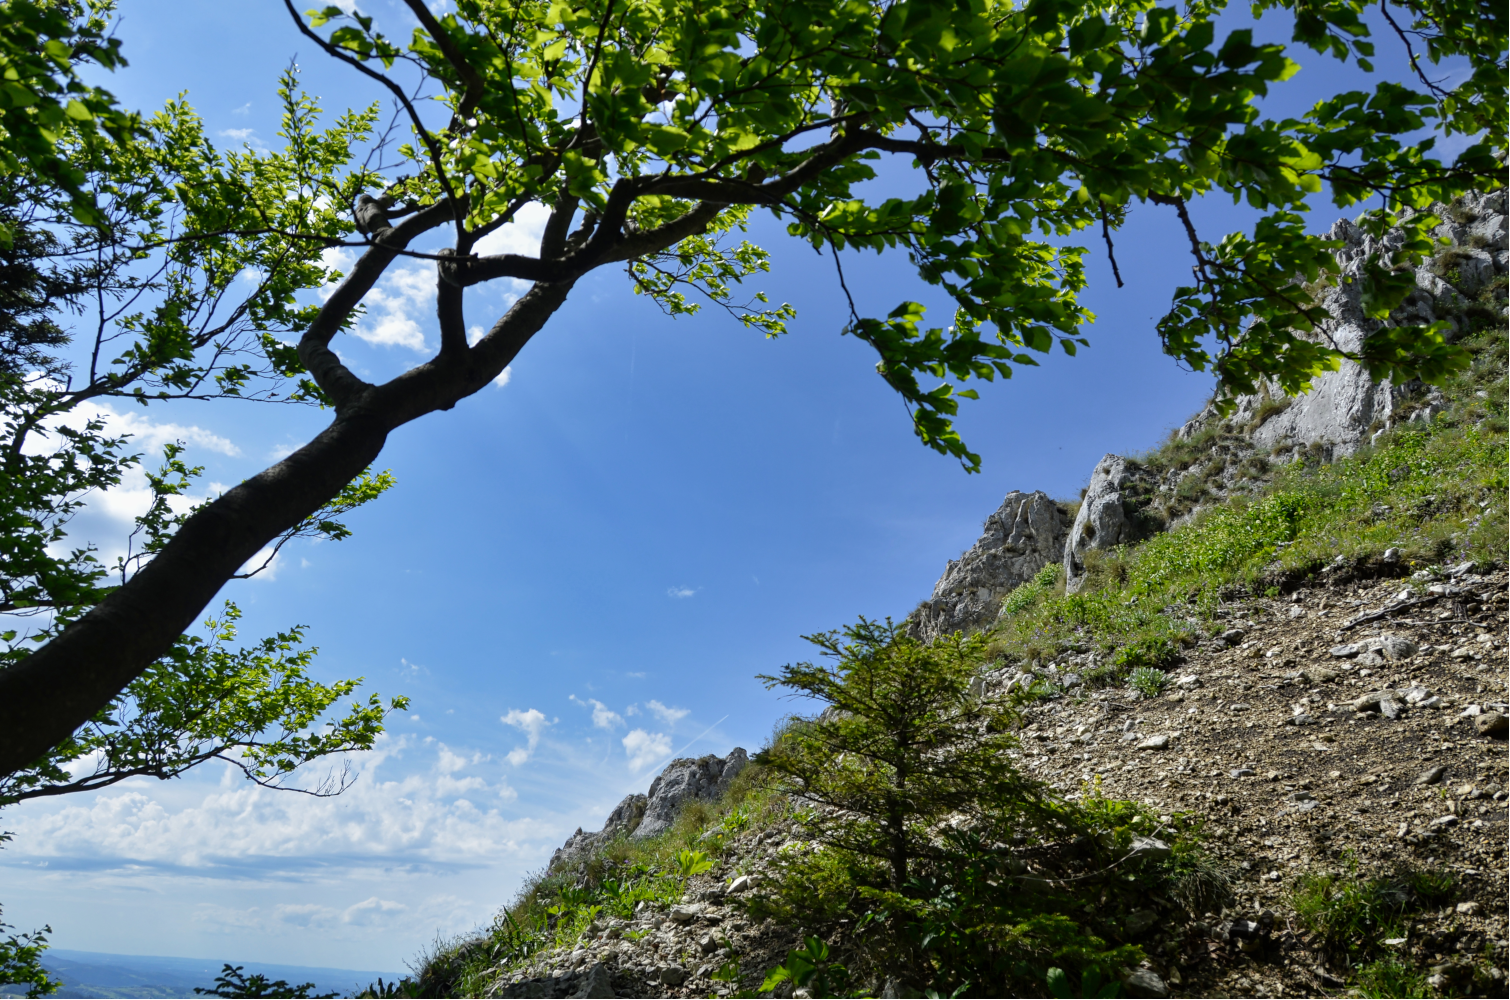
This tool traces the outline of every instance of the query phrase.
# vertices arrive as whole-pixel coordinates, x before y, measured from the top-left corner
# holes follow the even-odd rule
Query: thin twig
[[[1387,0],[1380,0],[1380,10],[1387,21],[1405,46],[1412,69],[1424,85],[1434,94],[1440,98],[1447,98],[1449,94],[1427,78],[1419,63],[1419,59],[1406,33],[1395,20],[1390,13]]]
[[[1108,217],[1104,205],[1100,209],[1103,237],[1107,246],[1108,256],[1118,288],[1124,287],[1124,283],[1120,275],[1120,271],[1115,256],[1113,242],[1110,234]]]

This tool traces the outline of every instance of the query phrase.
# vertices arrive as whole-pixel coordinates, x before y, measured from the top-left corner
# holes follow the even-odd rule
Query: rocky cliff
[[[678,758],[669,763],[652,782],[647,793],[627,795],[610,814],[600,832],[585,832],[580,828],[553,854],[549,868],[555,869],[577,857],[586,857],[595,848],[621,835],[642,839],[659,835],[673,824],[684,803],[694,799],[714,801],[721,797],[749,761],[744,748],[734,747],[725,758],[707,754],[700,758]]]
[[[1236,400],[1236,410],[1222,418],[1210,404],[1171,435],[1179,461],[1157,451],[1141,458],[1108,454],[1095,465],[1078,509],[1040,493],[1011,492],[986,522],[980,539],[958,559],[949,562],[932,595],[912,614],[921,635],[983,627],[995,619],[1002,598],[1048,563],[1063,562],[1070,593],[1084,584],[1087,553],[1134,542],[1185,519],[1202,505],[1256,488],[1271,462],[1289,461],[1305,452],[1326,460],[1345,455],[1403,419],[1432,419],[1441,408],[1440,393],[1420,383],[1373,382],[1364,367],[1344,359],[1338,370],[1321,374],[1306,394],[1290,400],[1272,386]],[[1334,318],[1317,332],[1343,350],[1355,351],[1380,326],[1448,321],[1456,331],[1465,329],[1475,310],[1504,311],[1503,289],[1495,302],[1479,301],[1495,277],[1507,272],[1506,194],[1503,190],[1466,197],[1438,211],[1445,220],[1432,233],[1445,243],[1433,259],[1415,268],[1417,288],[1385,322],[1364,315],[1358,278],[1369,255],[1382,246],[1386,253],[1404,240],[1399,230],[1388,233],[1378,244],[1348,220],[1338,220],[1327,236],[1344,244],[1337,254],[1344,281],[1326,290],[1322,302]]]

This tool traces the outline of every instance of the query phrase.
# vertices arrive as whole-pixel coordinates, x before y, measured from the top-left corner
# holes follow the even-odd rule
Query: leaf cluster
[[[1163,8],[1145,0],[1109,4],[1066,0],[866,3],[862,0],[468,0],[442,16],[409,3],[421,25],[407,43],[385,35],[373,18],[332,7],[310,12],[303,30],[330,54],[387,86],[407,108],[414,140],[399,151],[413,166],[389,191],[416,206],[448,204],[457,233],[455,282],[461,287],[500,277],[566,282],[607,261],[627,260],[635,287],[673,315],[693,313],[692,288],[769,335],[786,329],[789,308],[733,307],[729,286],[765,269],[763,251],[713,240],[759,206],[787,222],[787,232],[830,255],[847,296],[840,251],[905,251],[921,278],[953,299],[952,326],[925,328],[921,304],[903,301],[883,317],[864,315],[852,298],[846,330],[877,350],[877,370],[908,405],[919,438],[973,470],[979,464],[952,424],[967,381],[1005,378],[1058,343],[1071,355],[1085,340],[1085,248],[1069,242],[1098,227],[1113,256],[1112,235],[1139,203],[1170,210],[1189,238],[1195,282],[1179,289],[1159,331],[1166,351],[1188,365],[1217,372],[1223,401],[1269,379],[1293,393],[1349,356],[1380,376],[1444,379],[1465,361],[1437,327],[1387,327],[1351,353],[1327,339],[1324,308],[1306,289],[1338,282],[1333,242],[1306,232],[1305,213],[1324,191],[1339,208],[1383,195],[1388,206],[1364,214],[1366,230],[1408,225],[1412,238],[1375,254],[1362,279],[1371,315],[1384,315],[1409,290],[1396,269],[1429,253],[1430,207],[1499,177],[1505,144],[1503,76],[1506,20],[1466,0],[1407,0],[1399,60],[1420,67],[1411,38],[1429,39],[1425,59],[1467,58],[1473,78],[1449,90],[1422,76],[1424,90],[1390,82],[1322,97],[1300,117],[1265,118],[1259,102],[1299,70],[1284,44],[1255,42],[1252,30],[1218,31],[1222,2]],[[1253,8],[1291,19],[1294,42],[1373,73],[1374,44],[1359,5],[1280,0]],[[552,212],[537,256],[476,257],[474,244],[534,202]],[[1186,206],[1218,192],[1261,213],[1252,228],[1211,242],[1198,234]],[[429,128],[392,74],[411,69],[452,114],[444,129]],[[875,198],[869,186],[890,159],[910,167],[906,194]],[[1435,160],[1421,129],[1470,138],[1451,164]]]

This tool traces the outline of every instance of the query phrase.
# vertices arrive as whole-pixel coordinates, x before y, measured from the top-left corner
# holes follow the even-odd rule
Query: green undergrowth
[[[1157,816],[1146,806],[1105,796],[1098,781],[1068,796],[1017,772],[1005,750],[1017,741],[1007,727],[1017,702],[972,699],[968,683],[985,655],[986,639],[958,639],[950,656],[905,634],[901,627],[863,622],[845,633],[866,638],[869,645],[833,645],[843,656],[819,700],[844,710],[785,721],[718,802],[689,802],[668,832],[641,840],[620,837],[531,880],[479,938],[438,947],[424,964],[423,995],[485,995],[500,969],[525,972],[544,949],[571,949],[615,919],[683,902],[695,875],[727,882],[744,872],[761,875],[757,889],[724,900],[757,922],[769,918],[803,939],[790,955],[734,955],[719,974],[741,998],[768,994],[787,980],[817,995],[876,996],[888,978],[944,997],[1045,996],[1051,981],[1078,991],[1143,962],[1143,927],[1133,913],[1157,905],[1160,920],[1222,908],[1229,900],[1230,873],[1203,852],[1196,816]],[[875,748],[834,756],[834,774],[816,773],[803,785],[805,767],[845,740],[857,745],[898,724],[923,741],[919,750],[904,745],[893,760]],[[932,760],[900,796],[885,800],[909,760]],[[816,683],[813,665],[795,665],[772,683]],[[934,754],[949,741],[987,740],[976,754]],[[893,832],[903,830],[910,863],[898,867]],[[709,959],[691,953],[660,958],[693,969]],[[756,838],[783,845],[758,861]],[[617,930],[627,938],[647,932],[633,919]],[[847,810],[823,810],[823,802],[847,801]]]
[[[1362,876],[1351,864],[1346,871],[1304,875],[1293,884],[1289,898],[1298,922],[1310,936],[1310,946],[1348,973],[1359,993],[1366,997],[1417,997],[1443,995],[1427,986],[1428,970],[1410,949],[1412,918],[1451,902],[1456,888],[1450,872],[1404,868],[1388,876]],[[1445,995],[1472,995],[1449,989]]]
[[[1089,685],[1124,683],[1138,669],[1168,670],[1202,635],[1222,630],[1217,612],[1224,598],[1246,594],[1270,595],[1331,579],[1408,574],[1416,570],[1464,560],[1492,564],[1505,562],[1507,529],[1506,338],[1503,328],[1482,332],[1466,343],[1474,363],[1444,388],[1449,406],[1430,421],[1412,421],[1390,430],[1349,457],[1325,464],[1310,450],[1288,464],[1271,469],[1263,489],[1201,510],[1188,522],[1134,545],[1086,553],[1086,583],[1078,594],[1066,595],[1049,581],[1062,571],[1054,565],[1006,597],[994,638],[996,654],[1011,662],[1032,663],[1068,653],[1097,653],[1097,666],[1079,672]],[[1208,429],[1201,440],[1173,441],[1158,458],[1160,465],[1189,465],[1224,432]],[[1387,563],[1382,558],[1392,548],[1399,557]]]

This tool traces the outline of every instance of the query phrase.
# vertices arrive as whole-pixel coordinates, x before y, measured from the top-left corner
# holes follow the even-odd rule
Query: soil
[[[1408,866],[1451,873],[1455,889],[1448,905],[1417,916],[1396,949],[1404,961],[1430,966],[1438,993],[1505,996],[1507,742],[1479,733],[1473,712],[1506,711],[1506,574],[1498,572],[1443,582],[1449,592],[1401,607],[1402,580],[1309,589],[1282,598],[1238,600],[1224,606],[1229,630],[1170,669],[1177,687],[1152,699],[1124,689],[1041,703],[1029,712],[1020,759],[1025,770],[1072,794],[1098,779],[1104,795],[1143,801],[1167,817],[1178,811],[1204,816],[1207,846],[1236,876],[1235,899],[1225,910],[1188,922],[1169,915],[1139,938],[1175,996],[1315,996],[1338,992],[1347,973],[1298,926],[1289,901],[1297,876],[1325,872],[1388,875]],[[1404,707],[1396,718],[1351,707],[1366,693],[1421,686],[1442,702],[1431,708]],[[1390,636],[1406,639],[1420,650],[1401,660],[1333,655],[1332,648]],[[1490,975],[1491,993],[1473,993],[1474,959],[1481,983]]]

